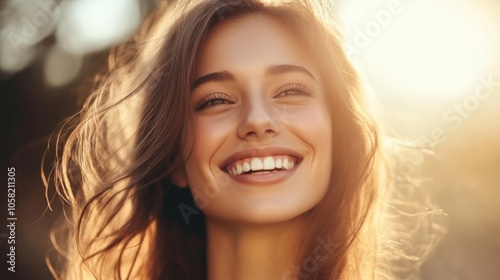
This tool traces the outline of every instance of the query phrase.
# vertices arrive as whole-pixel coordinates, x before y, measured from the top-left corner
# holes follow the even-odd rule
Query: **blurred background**
[[[379,107],[378,112],[389,135],[413,141],[415,147],[413,157],[405,166],[406,172],[426,179],[423,187],[429,199],[447,214],[440,222],[447,232],[423,266],[420,277],[425,280],[500,280],[500,0],[336,0],[334,4],[344,36],[347,52],[366,80],[370,97]],[[156,6],[156,1],[128,0],[101,1],[93,0],[7,0],[0,3],[0,94],[3,114],[2,161],[4,183],[7,175],[6,167],[16,167],[16,274],[8,273],[8,279],[52,279],[43,259],[50,244],[48,232],[60,210],[56,202],[54,212],[46,211],[45,189],[40,179],[40,163],[50,135],[61,121],[78,110],[79,94],[91,86],[94,74],[105,69],[108,49],[131,37],[137,30],[143,19]],[[2,226],[0,233],[1,275],[6,274],[7,230]],[[0,220],[6,221],[6,202],[2,197]]]

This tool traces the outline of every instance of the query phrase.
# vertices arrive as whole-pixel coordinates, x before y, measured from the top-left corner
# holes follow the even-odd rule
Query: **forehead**
[[[228,20],[217,26],[211,31],[199,54],[198,59],[197,74],[200,76],[215,71],[225,70],[236,71],[242,68],[253,69],[265,67],[274,64],[287,64],[298,65],[311,68],[311,58],[297,37],[292,34],[281,22],[269,16],[261,14],[249,14]]]

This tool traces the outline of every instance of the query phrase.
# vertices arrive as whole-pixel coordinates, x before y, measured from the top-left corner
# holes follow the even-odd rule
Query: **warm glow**
[[[62,17],[56,33],[56,37],[60,46],[70,52],[77,53],[88,53],[103,50],[112,45],[119,43],[134,33],[140,23],[140,11],[138,1],[134,0],[105,1],[91,0],[74,0],[63,4]]]
[[[469,7],[448,1],[379,1],[380,5],[360,6],[368,1],[345,2],[339,11],[343,25],[348,52],[352,58],[361,60],[366,70],[374,79],[408,94],[428,94],[435,98],[447,98],[453,95],[462,93],[470,87],[487,67],[489,62],[487,54],[491,47],[490,35],[478,15],[476,6]]]

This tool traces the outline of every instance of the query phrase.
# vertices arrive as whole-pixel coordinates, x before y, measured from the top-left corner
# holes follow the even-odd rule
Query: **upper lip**
[[[289,155],[298,158],[299,160],[303,158],[299,153],[293,150],[288,148],[278,147],[265,147],[267,148],[262,148],[244,149],[237,152],[232,155],[223,162],[220,166],[220,168],[223,168],[229,164],[235,161],[246,158],[253,157],[262,157],[280,155]]]

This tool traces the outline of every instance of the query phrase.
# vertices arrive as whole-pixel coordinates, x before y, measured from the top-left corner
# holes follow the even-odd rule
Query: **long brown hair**
[[[176,187],[172,182],[176,172],[183,167],[184,138],[193,128],[191,93],[199,50],[211,30],[225,20],[249,13],[262,13],[275,18],[308,47],[321,72],[334,126],[333,165],[328,193],[311,214],[310,229],[301,253],[301,263],[284,277],[307,279],[377,279],[384,273],[379,236],[381,202],[384,173],[378,131],[364,103],[364,93],[355,70],[351,65],[342,47],[342,40],[338,30],[330,20],[332,11],[323,5],[316,5],[311,1],[292,1],[284,3],[266,3],[256,0],[208,0],[179,5],[165,4],[145,21],[142,29],[132,40],[112,50],[109,59],[109,70],[98,78],[96,86],[78,115],[69,120],[58,140],[61,153],[57,157],[54,180],[58,192],[65,204],[65,219],[53,230],[54,244],[63,257],[62,261],[54,261],[54,276],[66,279],[80,279],[90,277],[98,279],[202,279],[206,278],[204,217],[197,207],[189,190]],[[179,205],[186,205],[192,210],[189,224],[184,220]],[[316,257],[316,247],[327,242],[329,255]]]

